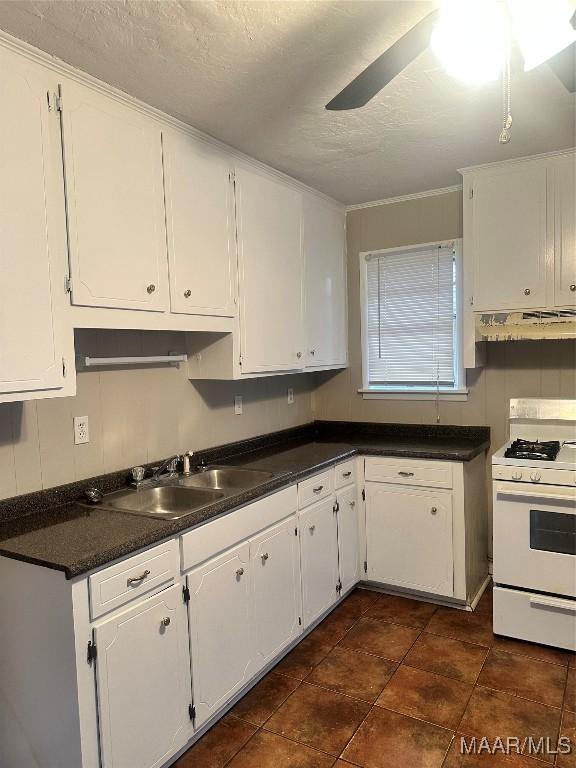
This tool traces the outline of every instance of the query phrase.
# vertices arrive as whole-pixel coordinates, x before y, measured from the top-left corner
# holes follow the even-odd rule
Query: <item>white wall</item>
[[[208,447],[305,423],[312,419],[311,391],[314,377],[307,375],[281,376],[241,382],[190,382],[183,367],[158,366],[153,368],[93,369],[78,373],[76,397],[0,405],[0,499],[129,467],[176,453]],[[76,332],[76,353],[96,356],[158,354],[184,351],[184,335],[179,333],[85,330]],[[90,444],[76,446],[73,442],[73,416],[89,415]],[[233,399],[238,394],[244,397],[244,414],[234,416]],[[294,404],[288,406],[286,389],[294,387]]]

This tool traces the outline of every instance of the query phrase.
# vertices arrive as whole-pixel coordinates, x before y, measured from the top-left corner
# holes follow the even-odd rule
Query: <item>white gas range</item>
[[[576,400],[518,399],[510,402],[510,441],[492,456],[493,495],[494,633],[576,651]]]

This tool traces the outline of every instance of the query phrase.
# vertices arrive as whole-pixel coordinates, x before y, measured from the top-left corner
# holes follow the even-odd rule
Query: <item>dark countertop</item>
[[[394,432],[393,425],[382,425],[377,435],[371,425],[347,425],[346,434],[335,426],[342,423],[330,423],[329,429],[312,431],[302,428],[276,433],[278,441],[267,436],[205,452],[208,461],[262,469],[276,473],[274,478],[262,485],[223,500],[175,521],[161,520],[72,503],[61,503],[74,489],[79,499],[78,490],[92,484],[88,481],[0,502],[0,555],[62,571],[68,579],[78,576],[204,523],[275,491],[293,484],[329,466],[358,454],[468,461],[483,452],[489,446],[489,431],[485,428],[452,428],[457,432],[449,432],[447,428],[403,427]],[[116,487],[122,487],[124,474],[116,473],[107,478],[110,491],[113,476]],[[42,508],[43,498],[58,498],[59,505]]]

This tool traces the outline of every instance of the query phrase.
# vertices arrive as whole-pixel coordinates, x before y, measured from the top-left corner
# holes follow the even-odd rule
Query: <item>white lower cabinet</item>
[[[355,484],[337,492],[338,551],[341,592],[345,593],[350,589],[360,580],[359,561],[359,534],[358,511],[358,492]]]
[[[448,596],[454,595],[452,536],[452,496],[450,491],[432,490],[409,487],[398,487],[368,482],[366,486],[367,571],[370,580],[405,588]]]
[[[185,671],[188,667],[188,641],[186,629],[186,614],[180,585],[175,585],[96,625],[93,631],[94,641],[98,650],[96,670],[101,761],[102,768],[155,768],[161,765],[187,741],[190,726],[187,711],[190,701],[190,683]]]
[[[186,578],[190,594],[189,609],[190,641],[194,706],[196,711],[195,724],[197,728],[249,681],[254,671],[250,574],[250,545],[247,541],[193,570]]]
[[[335,603],[339,595],[338,544],[337,522],[334,495],[300,512],[300,537],[303,620],[304,627],[308,626]]]
[[[255,663],[257,668],[261,669],[299,635],[301,610],[298,539],[295,518],[290,518],[250,541],[250,552],[253,592],[253,618]]]

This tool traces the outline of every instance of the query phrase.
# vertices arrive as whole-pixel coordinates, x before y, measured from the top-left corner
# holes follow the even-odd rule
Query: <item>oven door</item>
[[[494,580],[497,584],[506,585],[571,597],[576,597],[576,489],[561,486],[533,485],[508,482],[495,482],[494,489],[493,529]]]

